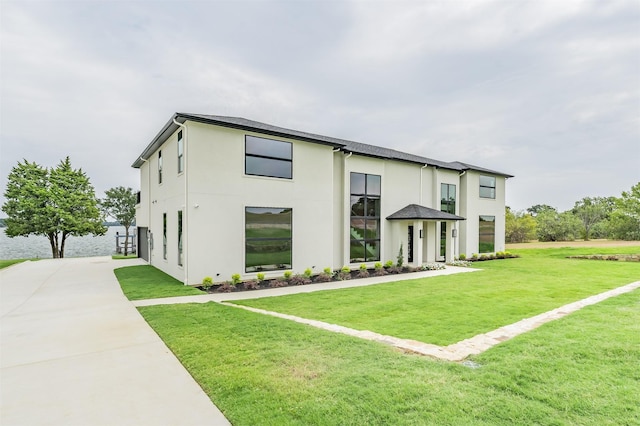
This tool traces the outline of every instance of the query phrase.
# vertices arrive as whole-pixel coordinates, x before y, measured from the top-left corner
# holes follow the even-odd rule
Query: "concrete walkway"
[[[153,299],[137,300],[132,302],[136,307],[173,304],[190,303],[201,303],[231,301],[281,296],[286,295],[340,289],[346,288],[367,286],[391,282],[396,282],[406,280],[410,280],[477,271],[480,269],[464,267],[459,267],[447,266],[446,269],[418,272],[408,274],[396,275],[389,275],[359,279],[313,284],[308,285],[274,288],[252,291],[245,291],[233,293],[215,293],[199,295],[161,298]]]
[[[114,268],[143,263],[137,260],[112,260],[108,257],[30,261],[0,270],[0,425],[226,425],[230,424],[175,357],[124,296],[113,273]]]

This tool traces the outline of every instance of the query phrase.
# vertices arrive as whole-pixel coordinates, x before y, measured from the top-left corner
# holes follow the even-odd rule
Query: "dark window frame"
[[[162,184],[163,182],[163,163],[162,150],[159,150],[158,153],[158,184]]]
[[[245,135],[245,175],[252,176],[256,176],[274,178],[292,180],[293,178],[293,143],[291,142],[272,139],[251,135]],[[289,158],[273,155],[268,155],[248,152],[247,148],[248,138],[258,139],[284,144],[288,144],[289,148]],[[260,173],[253,173],[248,170],[248,158],[255,159],[262,159],[270,161],[289,162],[288,174],[284,176],[279,176]]]
[[[183,266],[183,211],[179,209],[178,214],[178,236],[177,240],[178,250],[178,266]]]
[[[177,166],[178,174],[183,173],[184,171],[184,147],[183,134],[181,129],[178,133],[177,144]]]
[[[293,265],[292,261],[293,261],[293,208],[289,207],[276,207],[254,206],[245,206],[245,217],[244,219],[245,233],[244,237],[245,241],[244,257],[245,271],[247,273],[267,271],[274,271],[291,269]],[[247,234],[248,216],[249,210],[257,210],[261,209],[266,211],[281,210],[281,213],[290,212],[289,229],[289,237],[248,237]],[[248,265],[248,256],[247,247],[250,242],[275,242],[288,243],[289,251],[289,256],[288,263],[282,263],[275,265],[277,267],[269,268],[269,264],[253,265]]]
[[[481,198],[492,199],[496,199],[496,177],[494,176],[480,175],[479,180],[479,195]],[[483,185],[482,180],[484,178],[491,179],[493,184],[494,185]],[[483,189],[485,190],[484,192],[489,191],[489,195],[483,195]]]
[[[362,215],[354,214],[351,202],[349,203],[350,215],[350,228],[349,232],[350,240],[350,257],[349,261],[351,264],[363,262],[367,262],[380,261],[381,255],[381,194],[382,190],[381,175],[370,174],[355,172],[350,172],[350,197],[361,197],[363,204]],[[363,221],[364,225],[364,233],[363,238],[353,238],[351,221],[358,220]],[[364,245],[364,260],[355,259],[351,257],[351,245],[358,244]],[[352,184],[354,175],[361,175],[364,179],[364,192],[356,192]],[[378,178],[378,185],[379,193],[377,194],[370,192],[369,183],[369,176]],[[375,222],[376,238],[367,237],[368,222]],[[377,255],[368,256],[366,247],[368,243],[375,243]],[[376,202],[378,209],[373,209],[374,215],[368,214],[372,211],[368,206],[369,202]]]
[[[478,253],[491,253],[495,252],[495,232],[496,216],[490,215],[480,215],[478,225]],[[482,240],[481,242],[483,236],[491,236],[492,238],[491,250],[482,250],[481,248]],[[484,230],[482,224],[483,222],[492,223],[493,225],[491,232],[486,232],[486,227]]]
[[[163,260],[167,260],[167,254],[168,250],[167,243],[167,213],[163,213]]]

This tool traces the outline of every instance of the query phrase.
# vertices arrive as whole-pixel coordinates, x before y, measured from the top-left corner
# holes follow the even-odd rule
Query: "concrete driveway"
[[[93,257],[26,262],[0,270],[0,422],[3,426],[22,425],[224,425],[230,424],[122,293],[113,273],[114,268],[143,263],[138,260],[112,260],[108,257]]]

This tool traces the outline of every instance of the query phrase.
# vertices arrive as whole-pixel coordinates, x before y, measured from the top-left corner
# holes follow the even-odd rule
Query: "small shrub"
[[[304,272],[304,276],[309,279],[312,277],[313,273],[312,269],[310,268],[306,268]]]
[[[377,276],[382,276],[387,274],[387,273],[384,268],[382,263],[380,262],[376,262],[374,266],[375,272],[374,270],[374,275]]]
[[[332,276],[333,274],[333,272],[331,268],[329,267],[327,267],[323,269],[323,273],[327,275]]]
[[[219,286],[217,291],[220,292],[226,293],[231,292],[235,289],[235,286],[229,281],[225,281]]]
[[[451,266],[466,267],[470,267],[472,264],[472,262],[464,260],[456,260],[448,264]]]
[[[343,266],[339,272],[338,273],[336,277],[339,280],[347,280],[351,279],[351,269],[347,266]]]
[[[478,259],[478,255],[477,253],[473,253],[471,257],[471,261],[472,260],[474,261]]]
[[[466,260],[466,255],[464,254],[460,254],[459,259],[459,260],[464,261]]]
[[[208,291],[213,285],[213,281],[212,277],[208,276],[202,279],[202,288],[206,291]]]
[[[441,270],[445,269],[445,265],[441,263],[429,263],[422,266],[422,270],[428,271],[433,270]]]
[[[289,270],[284,272],[283,276],[286,281],[289,281],[291,278],[293,274],[292,271]]]
[[[483,254],[477,259],[480,261],[485,261],[489,259],[487,255]]]
[[[367,265],[363,263],[359,267],[359,271],[357,277],[360,278],[366,278],[370,275],[367,269]]]
[[[404,262],[403,253],[403,247],[402,243],[401,243],[399,251],[397,258],[396,266],[398,267],[402,267]]]
[[[244,289],[247,290],[256,290],[260,288],[260,282],[257,280],[251,280],[244,282]]]
[[[264,282],[265,278],[265,274],[261,272],[257,274],[257,279],[260,283]]]
[[[385,262],[384,267],[385,269],[389,269],[389,268],[393,267],[393,261],[389,260],[390,261]]]
[[[504,259],[506,257],[504,252],[502,251],[500,251],[495,254],[496,259],[497,258],[500,259]]]
[[[231,283],[234,287],[241,283],[241,275],[236,273],[231,276]]]

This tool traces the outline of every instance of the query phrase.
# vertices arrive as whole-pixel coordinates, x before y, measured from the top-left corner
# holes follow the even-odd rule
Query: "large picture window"
[[[441,211],[456,215],[456,185],[441,183]],[[441,222],[440,227],[440,256],[446,256],[447,228],[447,222]]]
[[[292,144],[289,142],[285,142],[245,135],[245,174],[250,175],[291,179],[292,177]]]
[[[479,216],[479,253],[493,253],[495,250],[495,216]]]
[[[380,261],[380,211],[381,189],[381,179],[380,175],[374,175],[351,172],[350,178],[350,263]]]
[[[479,190],[479,194],[481,198],[487,198],[496,199],[496,178],[494,177],[481,175],[479,178],[480,183]]]
[[[245,272],[251,272],[290,269],[292,265],[292,208],[245,207]]]

